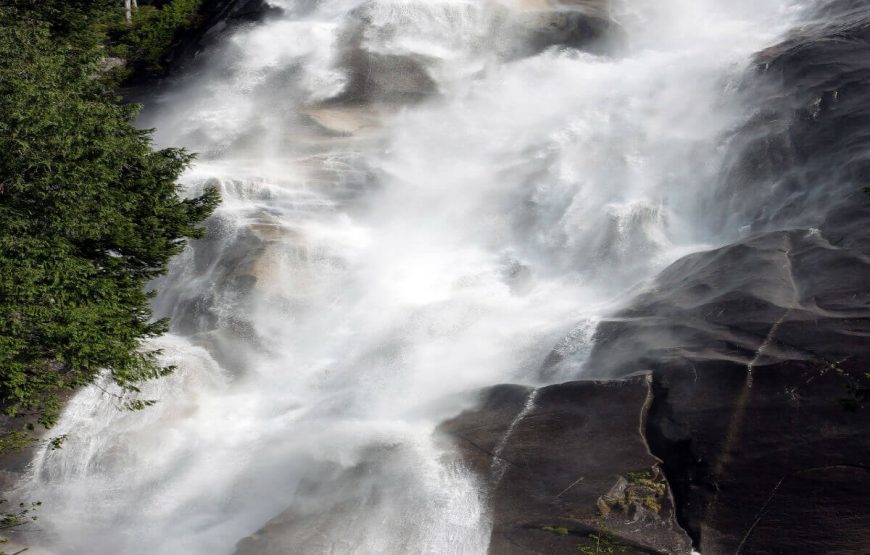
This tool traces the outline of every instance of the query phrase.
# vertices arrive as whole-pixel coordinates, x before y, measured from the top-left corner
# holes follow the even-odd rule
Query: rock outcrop
[[[870,227],[858,223],[870,221],[870,201],[863,205],[830,212],[831,223],[819,228],[763,233],[720,250],[689,256],[662,273],[653,288],[612,319],[601,324],[586,372],[603,380],[620,378],[640,368],[651,370],[652,384],[644,433],[652,454],[661,458],[664,475],[674,494],[679,519],[703,554],[760,553],[861,553],[870,543],[870,410],[845,410],[856,390],[870,385],[865,376],[870,364]],[[549,423],[542,400],[524,416],[502,449],[516,475],[493,487],[494,532],[492,553],[526,552],[543,514],[565,515],[557,504],[541,501],[552,487],[539,477],[553,475],[551,459],[575,465],[579,477],[615,470],[626,476],[625,461],[643,461],[643,455],[622,451],[632,432],[619,424],[638,402],[611,392],[618,382],[599,381],[585,385],[594,399],[576,395],[555,419],[558,425]],[[511,389],[495,388],[479,410],[452,421],[446,428],[477,451],[467,457],[483,470],[498,436],[503,438],[505,411],[516,414],[521,401],[507,397]],[[644,495],[632,494],[629,479],[617,483],[598,502],[598,516],[607,514]],[[575,532],[570,517],[548,526]],[[606,526],[622,539],[620,525],[605,519]],[[607,431],[598,437],[582,431],[585,427]],[[568,383],[551,390],[579,387]]]
[[[740,553],[864,553],[870,543],[870,416],[867,409],[849,412],[867,399],[870,353],[870,198],[862,193],[870,166],[867,130],[870,90],[870,14],[865,3],[837,1],[825,4],[819,17],[786,41],[759,54],[757,72],[751,77],[761,105],[752,120],[731,139],[732,155],[726,178],[710,199],[724,217],[715,231],[743,225],[749,236],[720,249],[683,258],[662,273],[651,288],[598,328],[595,346],[586,364],[589,377],[616,378],[641,369],[653,371],[653,400],[646,429],[652,452],[661,458],[678,507],[678,517],[704,555]],[[555,352],[547,364],[564,364]]]
[[[781,43],[756,54],[754,68],[747,74],[744,84],[748,103],[755,106],[752,116],[729,140],[729,159],[724,169],[722,183],[711,192],[708,211],[716,225],[714,233],[742,226],[753,231],[766,231],[799,227],[819,227],[833,208],[861,204],[856,192],[867,184],[870,168],[867,131],[870,124],[870,9],[866,3],[849,0],[822,2],[817,15]]]
[[[851,384],[860,383],[870,363],[870,255],[866,233],[852,238],[828,231],[797,231],[766,234],[714,252],[692,256],[677,263],[660,277],[654,290],[638,299],[631,307],[600,327],[588,371],[615,376],[641,366],[654,371],[654,398],[647,429],[652,451],[663,459],[665,472],[675,492],[681,518],[704,554],[737,553],[860,552],[870,541],[870,445],[866,433],[870,424],[868,411],[848,412],[842,405]],[[825,491],[799,498],[800,493],[824,486]],[[806,551],[810,545],[827,547]]]
[[[482,392],[480,405],[446,422],[440,429],[457,445],[466,463],[476,471],[487,490],[493,523],[489,552],[494,555],[576,553],[584,547],[594,550],[596,543],[618,546],[626,553],[689,553],[689,539],[676,523],[671,495],[659,471],[659,460],[649,452],[643,432],[651,395],[650,376],[645,374],[621,380],[597,382],[574,382],[533,390],[518,386],[499,386]]]

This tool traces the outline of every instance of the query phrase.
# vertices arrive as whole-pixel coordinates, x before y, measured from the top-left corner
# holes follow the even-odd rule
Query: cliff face
[[[652,522],[606,500],[620,477],[644,468],[657,468],[657,457],[675,501],[677,519],[703,554],[758,553],[862,553],[870,542],[870,439],[870,413],[865,409],[850,413],[840,403],[870,367],[870,247],[866,209],[831,211],[829,224],[817,229],[765,233],[725,248],[684,258],[661,275],[653,289],[599,329],[597,345],[588,364],[587,375],[616,378],[639,368],[651,370],[649,392],[640,378],[565,384],[543,389],[528,412],[506,386],[484,394],[479,410],[461,415],[445,425],[470,464],[488,481],[494,524],[490,553],[566,553],[598,522],[636,552],[689,553],[688,543],[680,543],[681,528],[668,517],[670,498],[661,504],[662,511]],[[542,532],[545,526],[566,528],[567,536],[551,537]],[[499,463],[507,468],[502,481],[492,474]],[[571,494],[558,494],[567,486]]]
[[[804,230],[766,234],[720,250],[684,259],[659,278],[656,289],[620,315],[624,320],[603,325],[593,359],[605,373],[614,375],[639,365],[654,371],[654,397],[647,432],[653,452],[660,456],[679,505],[679,515],[703,553],[806,552],[858,552],[868,541],[870,474],[870,445],[865,434],[870,420],[866,411],[848,412],[839,404],[852,380],[860,380],[870,361],[867,284],[870,274],[864,233],[848,238],[827,228],[816,233]]]
[[[724,217],[713,225],[748,225],[749,237],[717,250],[689,256],[664,271],[649,290],[599,328],[586,372],[590,377],[618,377],[642,369],[653,371],[653,399],[646,432],[653,453],[659,457],[676,499],[679,519],[703,553],[861,553],[870,542],[870,444],[866,433],[870,420],[867,410],[845,411],[841,403],[867,384],[866,372],[870,366],[870,200],[859,190],[867,183],[870,85],[870,23],[866,5],[852,2],[829,2],[814,21],[783,43],[758,54],[753,89],[761,102],[753,119],[731,139],[730,169],[710,201]],[[555,353],[548,364],[563,364]]]

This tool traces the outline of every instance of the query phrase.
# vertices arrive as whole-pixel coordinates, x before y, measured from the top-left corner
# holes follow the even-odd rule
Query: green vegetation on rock
[[[615,508],[625,514],[634,514],[637,510],[642,508],[657,514],[662,509],[661,502],[667,491],[667,485],[660,469],[656,467],[651,470],[647,470],[627,473],[625,477],[621,478],[610,492],[598,499],[598,506],[600,514],[605,517],[609,516]]]
[[[176,181],[193,157],[182,149],[153,150],[149,132],[137,129],[133,123],[139,107],[117,103],[114,92],[115,81],[104,72],[106,24],[122,15],[113,2],[0,0],[0,258],[0,398],[3,412],[10,417],[26,417],[31,424],[6,435],[7,444],[19,445],[36,422],[47,428],[57,420],[63,392],[94,381],[105,370],[123,390],[135,393],[140,382],[164,376],[173,369],[159,365],[156,353],[142,349],[143,341],[166,332],[167,322],[152,320],[146,283],[165,272],[170,258],[182,250],[187,239],[203,235],[199,225],[219,203],[215,189],[197,198],[181,199]],[[131,399],[127,408],[143,408],[149,401]]]
[[[584,543],[577,545],[577,550],[586,555],[609,555],[619,553],[623,553],[628,547],[619,541],[615,536],[605,529],[603,522],[599,520],[598,525],[598,530],[587,535]]]

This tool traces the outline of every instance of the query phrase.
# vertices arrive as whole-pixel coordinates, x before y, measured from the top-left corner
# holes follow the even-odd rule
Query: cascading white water
[[[494,450],[492,456],[492,462],[490,468],[493,482],[497,483],[501,481],[508,467],[508,461],[503,458],[504,451],[516,428],[535,407],[535,404],[539,390],[535,389],[530,391],[523,406],[511,422],[500,441]]]
[[[231,554],[237,542],[286,509],[308,526],[288,554],[485,554],[489,531],[485,501],[475,480],[432,435],[438,423],[467,406],[476,389],[506,381],[540,385],[577,376],[540,374],[541,363],[553,346],[578,353],[587,348],[595,321],[664,265],[719,238],[710,235],[695,207],[716,180],[724,133],[741,119],[740,99],[733,86],[753,54],[786,28],[800,6],[786,0],[621,0],[611,10],[628,38],[619,56],[602,56],[555,48],[523,57],[512,46],[510,19],[547,2],[466,0],[280,1],[284,15],[233,33],[207,57],[203,67],[155,100],[144,117],[162,145],[186,145],[202,154],[184,182],[192,191],[217,183],[225,200],[209,224],[210,237],[186,250],[160,284],[154,311],[174,319],[173,333],[154,343],[178,369],[173,377],[146,386],[143,396],[160,402],[142,413],[124,413],[101,388],[88,388],[72,399],[55,433],[70,435],[63,450],[39,452],[18,494],[44,503],[39,530],[27,538],[37,554]],[[366,86],[390,90],[402,97],[336,99],[354,88],[359,56],[366,56]]]

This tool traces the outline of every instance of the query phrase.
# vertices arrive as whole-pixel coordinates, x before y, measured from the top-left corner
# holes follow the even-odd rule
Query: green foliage
[[[558,527],[546,526],[541,529],[544,531],[551,532],[558,535],[562,536],[566,536],[569,534],[569,530],[564,527]]]
[[[609,516],[612,510],[617,509],[624,514],[632,514],[641,507],[658,514],[662,508],[662,501],[667,491],[667,485],[664,477],[657,466],[652,469],[627,473],[623,483],[623,487],[616,488],[608,494],[601,497],[598,502],[599,512],[605,517]]]
[[[638,504],[656,513],[661,512],[661,503],[659,499],[665,495],[666,491],[666,485],[660,475],[649,471],[643,471],[641,472],[629,472],[626,477],[629,484],[634,487],[628,488],[628,504]]]
[[[606,529],[603,519],[599,518],[597,521],[597,531],[591,533],[586,536],[586,542],[581,544],[577,545],[577,550],[586,555],[608,555],[618,553],[622,553],[627,549],[626,545],[620,542]]]
[[[616,540],[614,536],[602,530],[589,534],[587,537],[591,544],[581,544],[577,546],[577,550],[587,555],[608,555],[618,553],[623,553],[628,547]]]
[[[123,2],[119,0],[0,0],[0,8],[16,19],[18,23],[45,27],[53,39],[66,48],[72,48],[82,51],[90,50],[104,43],[106,27],[123,18]]]
[[[63,433],[62,435],[53,437],[47,440],[47,443],[50,450],[56,450],[61,449],[63,444],[69,435]]]
[[[626,478],[629,484],[643,486],[651,489],[658,495],[664,495],[666,491],[666,487],[664,483],[658,479],[656,477],[651,471],[627,472]]]
[[[152,150],[149,132],[134,127],[138,107],[119,105],[100,69],[103,54],[99,46],[87,42],[97,35],[90,32],[75,33],[67,27],[87,16],[87,2],[49,2],[45,5],[16,0],[13,7],[0,7],[0,256],[0,395],[3,411],[9,416],[30,416],[47,428],[55,422],[60,409],[59,391],[90,383],[105,369],[124,390],[137,393],[136,383],[164,376],[173,370],[156,363],[157,353],[141,350],[143,340],[166,332],[166,321],[152,321],[146,283],[165,272],[170,258],[184,248],[186,238],[203,236],[198,224],[212,212],[219,199],[215,189],[190,200],[180,199],[175,181],[193,157],[181,149]],[[149,402],[133,400],[130,408],[143,408]],[[24,4],[40,7],[23,13]]]
[[[133,12],[132,22],[126,21],[123,1],[117,0],[0,0],[0,7],[20,23],[45,27],[54,41],[62,43],[64,48],[85,52],[103,48],[102,54],[123,59],[127,66],[116,69],[112,76],[118,80],[134,75],[147,77],[164,73],[167,59],[181,37],[201,23],[201,10],[202,0],[171,0],[158,6],[143,5]]]
[[[159,74],[164,72],[167,55],[182,33],[198,25],[200,0],[173,0],[161,7],[142,6],[133,15],[132,24],[119,24],[112,29],[110,43],[110,52],[114,55],[127,59],[133,71],[139,71],[148,74]]]
[[[29,447],[38,441],[31,435],[30,431],[25,428],[24,430],[14,430],[6,433],[0,434],[0,454],[17,451]]]

